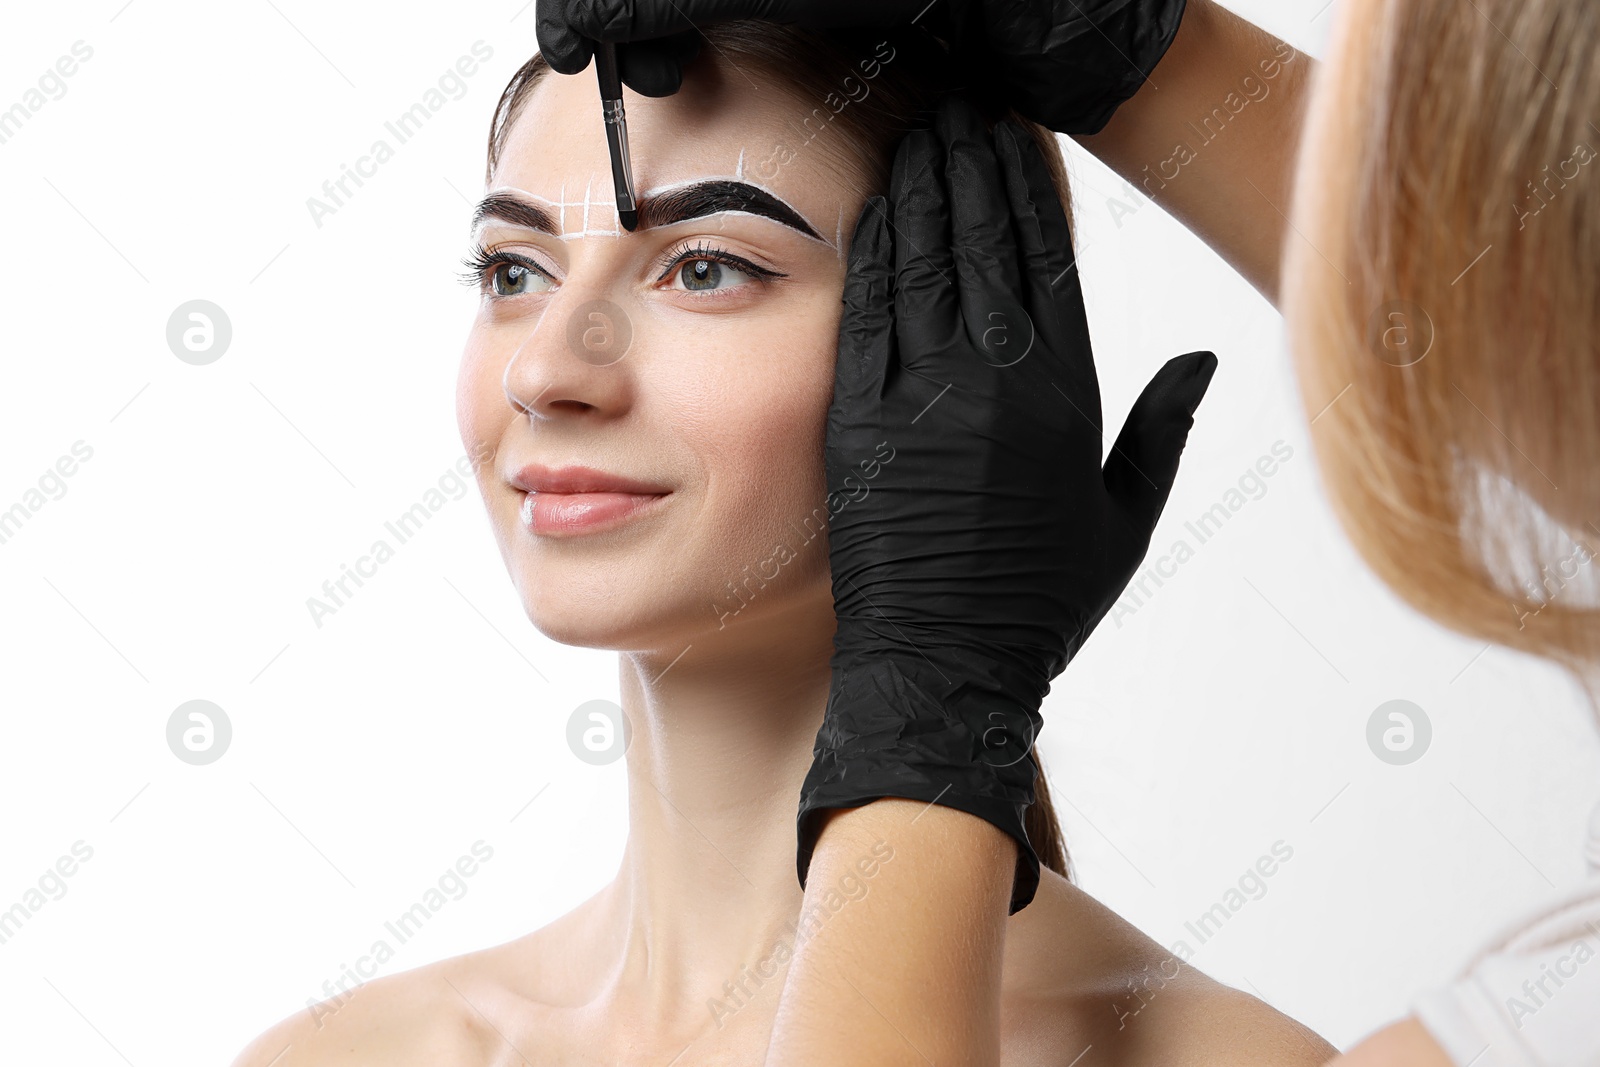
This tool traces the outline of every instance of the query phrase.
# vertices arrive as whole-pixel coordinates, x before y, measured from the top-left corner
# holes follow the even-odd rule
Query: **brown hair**
[[[768,82],[814,110],[796,127],[798,140],[813,140],[861,182],[867,195],[887,193],[895,148],[904,132],[921,123],[921,117],[943,93],[960,89],[975,99],[991,123],[1007,116],[1029,131],[1040,149],[1070,220],[1070,196],[1061,148],[1053,133],[1010,110],[981,85],[964,86],[953,81],[957,70],[932,38],[919,32],[873,31],[821,33],[747,19],[704,26],[700,62],[712,61],[759,72]],[[1043,865],[1070,880],[1072,876],[1063,837],[1037,749],[1029,749],[1035,769],[1035,802],[1025,811],[1025,830]],[[501,94],[490,128],[485,176],[490,185],[511,126],[529,94],[549,68],[537,52],[515,73]]]
[[[1587,120],[1600,93],[1600,6],[1589,0],[1480,0],[1466,12],[1453,0],[1356,0],[1345,12],[1313,97],[1300,162],[1292,236],[1286,250],[1285,309],[1318,459],[1336,512],[1364,559],[1409,604],[1459,632],[1554,660],[1575,672],[1591,697],[1600,650],[1600,581],[1593,561],[1600,548],[1600,166],[1600,131]]]

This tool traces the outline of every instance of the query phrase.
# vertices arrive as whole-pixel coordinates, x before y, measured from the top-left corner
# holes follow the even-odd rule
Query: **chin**
[[[554,611],[535,607],[529,611],[529,617],[536,629],[550,640],[565,646],[623,652],[661,648],[675,640],[682,630],[680,625],[675,625],[669,620],[622,620],[611,614],[576,608]]]
[[[531,570],[516,576],[516,585],[527,616],[537,630],[551,640],[567,646],[619,651],[658,649],[693,640],[692,631],[704,628],[712,618],[710,610],[702,605],[698,615],[691,597],[671,596],[660,575],[633,574],[631,567],[607,567],[603,576],[585,567],[571,569],[545,567],[533,572],[531,563],[523,563]]]
[[[653,651],[675,655],[691,644],[711,648],[790,647],[807,643],[806,635],[830,636],[834,625],[831,583],[826,569],[767,592],[735,614],[727,611],[727,584],[695,580],[660,567],[607,566],[602,573],[586,566],[569,570],[523,562],[524,570],[516,575],[517,589],[528,618],[544,636],[562,645],[618,651]]]

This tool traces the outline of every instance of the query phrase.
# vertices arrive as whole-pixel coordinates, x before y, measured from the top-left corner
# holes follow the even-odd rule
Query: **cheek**
[[[702,458],[707,526],[723,549],[739,552],[770,549],[775,536],[825,503],[823,453],[827,412],[833,392],[838,315],[826,304],[808,314],[788,316],[781,331],[764,329],[736,349],[724,349],[715,361],[717,373],[679,384],[672,419],[686,447]],[[728,561],[736,571],[745,561]]]
[[[459,366],[456,387],[456,419],[461,441],[470,455],[489,454],[498,445],[502,431],[512,413],[504,392],[502,378],[507,358],[485,331],[474,329],[464,347]]]

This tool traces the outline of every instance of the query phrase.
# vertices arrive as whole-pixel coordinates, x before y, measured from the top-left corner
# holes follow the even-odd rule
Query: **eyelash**
[[[709,260],[729,266],[749,275],[758,284],[764,284],[774,279],[788,277],[786,273],[763,267],[723,249],[701,244],[687,247],[681,244],[669,250],[656,261],[662,270],[656,281],[663,281],[686,262]],[[504,250],[491,250],[477,242],[469,251],[462,263],[468,268],[458,276],[462,284],[476,288],[493,299],[508,299],[492,290],[492,272],[503,265],[520,266],[553,282],[548,272],[528,257]],[[702,298],[718,299],[727,296],[732,290],[699,290]]]

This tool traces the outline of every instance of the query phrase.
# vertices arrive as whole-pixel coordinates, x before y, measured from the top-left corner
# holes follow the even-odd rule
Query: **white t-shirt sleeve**
[[[1452,985],[1426,992],[1413,1003],[1413,1014],[1459,1067],[1600,1067],[1600,876],[1595,876],[1553,900],[1491,942]]]

